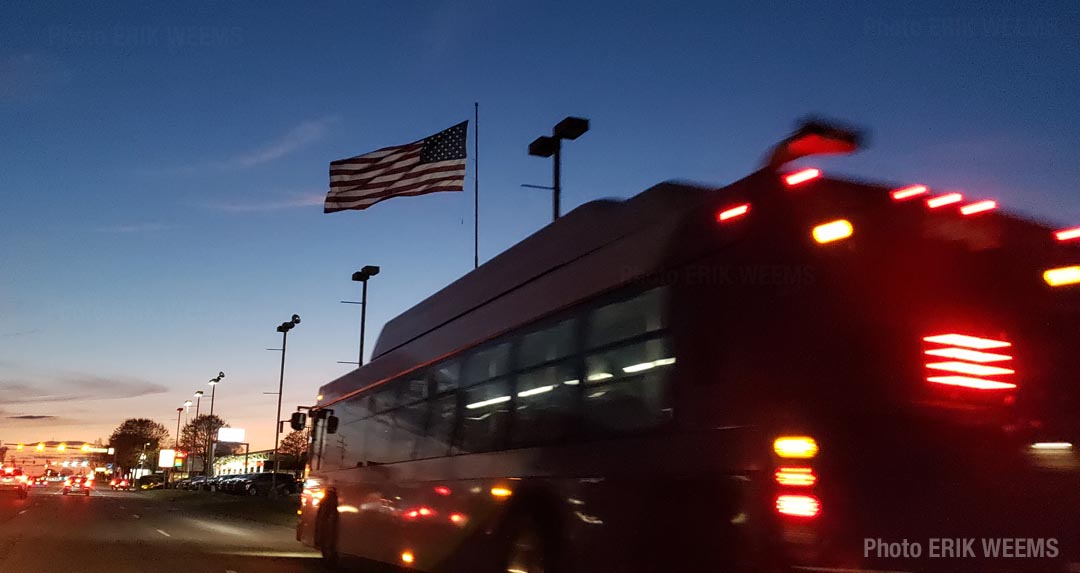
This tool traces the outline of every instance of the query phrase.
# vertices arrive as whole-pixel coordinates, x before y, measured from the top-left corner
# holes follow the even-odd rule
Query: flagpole
[[[479,204],[478,149],[478,102],[474,102],[474,270],[478,268],[478,229],[479,223],[478,219],[479,215]]]

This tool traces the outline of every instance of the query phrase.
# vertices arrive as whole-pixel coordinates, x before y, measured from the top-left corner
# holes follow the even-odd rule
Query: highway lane
[[[19,500],[13,495],[0,496],[0,571],[79,573],[144,573],[148,571],[182,570],[197,573],[265,573],[323,571],[316,554],[296,542],[292,528],[193,512],[179,505],[148,498],[137,492],[94,491],[91,496],[74,495],[64,496],[54,486],[43,490],[34,490],[27,500]]]

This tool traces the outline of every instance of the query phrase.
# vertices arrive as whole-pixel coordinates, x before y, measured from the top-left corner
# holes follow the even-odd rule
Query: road
[[[176,505],[147,497],[137,492],[94,491],[91,496],[61,495],[57,486],[35,490],[26,501],[7,493],[0,494],[0,571],[78,573],[144,573],[152,571],[183,571],[203,573],[261,573],[323,571],[316,554],[296,542],[293,528],[182,511]]]

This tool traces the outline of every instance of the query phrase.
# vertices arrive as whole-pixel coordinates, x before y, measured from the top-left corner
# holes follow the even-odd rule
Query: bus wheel
[[[321,507],[316,522],[316,541],[321,551],[324,565],[329,569],[335,569],[339,561],[337,546],[338,517],[336,509],[336,501],[332,498],[327,498]]]

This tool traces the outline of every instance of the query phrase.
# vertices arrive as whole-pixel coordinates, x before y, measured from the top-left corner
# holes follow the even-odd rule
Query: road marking
[[[140,515],[138,514],[134,514],[131,516],[136,519],[140,519]]]
[[[23,509],[17,513],[17,515],[21,515],[27,512],[29,510],[27,509]]]
[[[234,570],[226,570],[225,573],[238,573]]]
[[[262,551],[225,551],[219,553],[226,555],[250,557],[283,558],[321,558],[321,554],[315,551],[307,552]]]
[[[167,537],[171,537],[172,536],[168,533],[160,529],[156,529],[156,531],[162,535]]]

